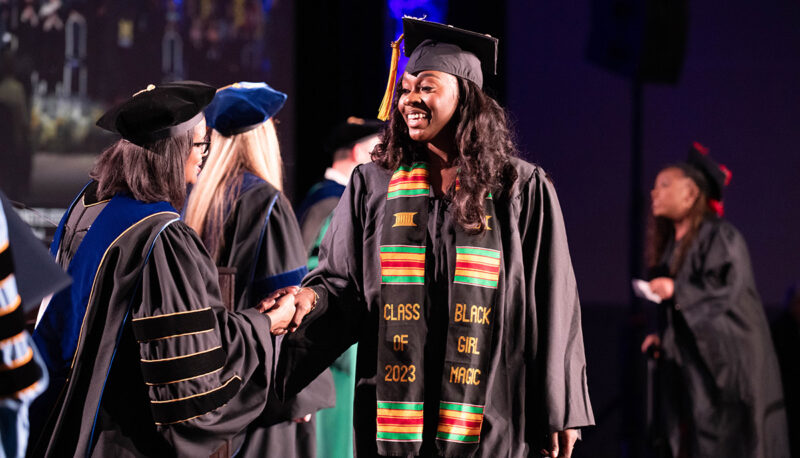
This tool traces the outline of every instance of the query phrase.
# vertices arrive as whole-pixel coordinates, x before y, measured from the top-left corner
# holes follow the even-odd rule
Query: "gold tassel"
[[[398,61],[400,57],[400,45],[403,40],[403,35],[401,34],[397,41],[391,43],[392,53],[390,67],[389,78],[384,96],[380,106],[377,118],[382,121],[389,120],[394,92],[396,82]]]

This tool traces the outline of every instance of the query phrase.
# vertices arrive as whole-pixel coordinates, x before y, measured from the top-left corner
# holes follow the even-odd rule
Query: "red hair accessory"
[[[696,142],[693,142],[693,148],[703,155],[708,155],[709,151],[709,149],[703,145],[698,142],[694,141]]]
[[[724,214],[724,205],[722,201],[717,200],[713,199],[709,199],[708,204],[711,210],[715,212],[716,213],[718,217],[722,217]]]
[[[724,186],[728,186],[731,181],[732,177],[732,172],[724,165],[720,164],[719,168],[725,175],[725,177]]]

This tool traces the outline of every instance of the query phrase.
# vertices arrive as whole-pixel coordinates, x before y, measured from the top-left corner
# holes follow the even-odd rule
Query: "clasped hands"
[[[305,316],[315,307],[317,297],[313,290],[309,288],[300,288],[296,286],[289,286],[291,287],[282,288],[273,292],[258,304],[258,310],[268,316],[271,321],[271,325],[270,332],[274,335],[283,335],[289,332],[293,332],[300,324]]]

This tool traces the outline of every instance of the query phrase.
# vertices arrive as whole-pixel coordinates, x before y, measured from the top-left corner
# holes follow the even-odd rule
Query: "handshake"
[[[296,286],[291,286],[277,290],[269,295],[258,304],[258,310],[262,313],[264,313],[270,318],[271,324],[270,332],[274,335],[283,335],[289,332],[293,332],[300,324],[305,316],[315,308],[318,298],[317,294],[309,287],[300,288]]]

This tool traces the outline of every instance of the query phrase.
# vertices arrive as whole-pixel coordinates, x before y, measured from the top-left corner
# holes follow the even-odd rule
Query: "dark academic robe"
[[[229,211],[222,229],[221,247],[217,259],[217,266],[236,268],[234,301],[237,310],[244,310],[280,288],[299,284],[307,272],[306,257],[294,213],[286,197],[267,182],[249,173],[244,173],[237,198],[229,204]],[[315,456],[314,423],[296,423],[291,420],[334,405],[335,397],[331,375],[327,370],[296,397],[283,404],[272,394],[263,415],[252,423],[244,434],[240,434],[233,442],[232,448],[241,457],[262,456]]]
[[[487,387],[478,457],[523,457],[538,454],[547,433],[594,424],[588,393],[579,301],[560,208],[554,188],[541,169],[516,158],[513,162],[519,176],[513,188],[493,197],[497,221],[489,225],[501,231],[505,287],[497,291],[497,308],[503,311],[495,321],[489,368],[480,381]],[[376,382],[385,375],[383,367],[377,367],[379,313],[382,313],[379,245],[391,172],[372,163],[357,167],[337,208],[320,250],[320,264],[303,282],[319,294],[319,302],[298,330],[284,339],[276,375],[276,390],[286,395],[298,390],[354,343],[359,342],[354,417],[356,455],[376,456]],[[455,222],[447,198],[429,197],[426,281],[428,298],[425,312],[428,329],[425,347],[424,424],[422,455],[434,455],[449,311],[438,298],[445,296],[453,273],[448,271],[455,256]]]
[[[330,179],[326,179],[313,186],[297,211],[297,216],[300,226],[304,245],[311,259],[309,263],[311,269],[315,268],[318,262],[318,255],[321,238],[330,222],[331,215],[346,187]]]
[[[663,356],[659,363],[662,422],[673,456],[677,456],[681,443],[691,457],[764,458],[789,457],[786,417],[779,368],[762,304],[757,291],[745,242],[740,233],[727,221],[709,217],[702,224],[674,278],[674,298],[661,304],[665,323],[662,338]],[[664,261],[668,265],[672,255],[668,248]]]
[[[34,334],[52,377],[48,393],[38,400],[38,441],[32,442],[28,452],[34,456],[181,456],[206,457],[257,418],[266,407],[268,383],[272,375],[273,350],[269,318],[253,308],[230,314],[222,305],[215,266],[196,233],[179,220],[179,214],[167,203],[144,204],[123,195],[99,203],[90,185],[71,206],[57,230],[53,250],[68,266],[74,281],[71,287],[53,297]]]

